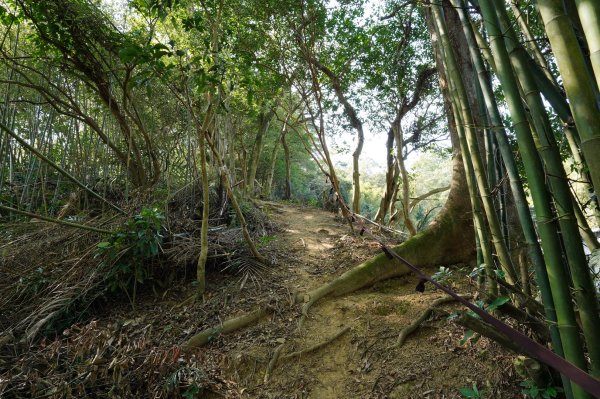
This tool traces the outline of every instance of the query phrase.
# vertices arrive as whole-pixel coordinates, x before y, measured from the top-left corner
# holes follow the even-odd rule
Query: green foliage
[[[495,299],[490,303],[487,305],[486,310],[489,312],[496,310],[499,307],[509,302],[510,298],[507,296],[503,297],[499,297]]]
[[[475,267],[469,274],[468,276],[472,279],[476,279],[485,272],[485,269],[486,265],[484,264],[480,264],[480,265]]]
[[[522,392],[527,398],[538,399],[549,399],[557,397],[559,393],[563,392],[563,389],[559,387],[549,387],[541,388],[537,386],[534,381],[530,380],[526,380],[522,382],[521,381],[520,386],[523,387]]]
[[[277,239],[277,237],[273,235],[262,235],[264,236],[260,236],[258,242],[259,247],[263,247],[266,246],[271,242]]]
[[[162,238],[160,232],[164,218],[162,214],[155,208],[146,208],[127,222],[123,228],[109,237],[106,241],[100,242],[97,246],[96,256],[103,258],[102,265],[108,267],[105,278],[107,288],[111,293],[122,289],[128,296],[131,289],[135,298],[135,290],[138,283],[142,284],[151,277],[152,273],[148,259],[158,255]]]
[[[497,297],[491,302],[489,304],[482,300],[475,301],[475,305],[484,310],[488,312],[492,312],[501,306],[509,302],[510,302],[510,298],[506,296],[504,297]],[[472,311],[467,312],[467,314],[472,317],[479,319],[481,317]]]
[[[135,9],[144,15],[151,17],[157,18],[164,19],[168,16],[169,12],[181,2],[178,0],[131,0],[130,5]]]
[[[170,397],[178,395],[186,399],[190,399],[199,398],[204,392],[204,385],[208,380],[206,373],[202,370],[195,367],[184,366],[178,369],[167,377],[164,388],[165,394]]]
[[[452,277],[452,271],[447,267],[441,266],[438,272],[437,272],[432,275],[432,279],[437,282],[443,284],[449,282]]]
[[[485,390],[479,390],[476,384],[477,383],[473,383],[472,387],[468,387],[460,388],[459,391],[463,397],[468,398],[483,398],[486,392]]]
[[[22,20],[22,16],[13,13],[7,10],[4,6],[0,5],[0,23],[1,23],[6,26],[9,25],[19,22]]]
[[[459,343],[460,345],[464,345],[468,342],[475,343],[479,340],[480,336],[481,338],[480,334],[476,333],[475,332],[471,330],[466,330],[462,338]]]

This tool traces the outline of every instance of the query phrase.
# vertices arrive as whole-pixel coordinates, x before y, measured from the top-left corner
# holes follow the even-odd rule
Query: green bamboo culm
[[[470,155],[481,200],[488,224],[493,244],[501,266],[506,275],[507,281],[514,285],[518,285],[518,277],[503,237],[501,229],[490,192],[483,162],[479,153],[479,147],[473,119],[469,105],[467,93],[454,56],[449,38],[447,34],[440,4],[431,4],[433,17],[435,24],[439,29],[441,45],[445,51],[445,57],[449,79],[453,82],[458,105],[458,113],[461,117],[469,152],[462,155],[465,157]]]
[[[600,185],[600,134],[600,113],[595,102],[594,83],[587,72],[584,56],[578,44],[577,39],[569,20],[564,11],[561,0],[537,0],[536,4],[544,23],[545,29],[559,69],[572,112],[581,140],[581,148],[588,166],[594,188],[597,192]],[[593,0],[589,3],[598,2]]]
[[[594,0],[575,0],[578,12],[585,35],[588,43],[590,54],[590,58],[597,83],[600,87],[600,3]]]
[[[452,0],[453,6],[457,9],[469,47],[472,60],[478,75],[479,84],[492,128],[494,132],[503,162],[505,166],[518,217],[528,249],[528,254],[534,268],[536,281],[540,291],[547,321],[548,321],[551,339],[555,352],[564,357],[560,334],[557,328],[557,322],[553,299],[545,263],[522,183],[512,151],[492,89],[490,75],[485,66],[473,28],[465,8],[464,0]],[[568,398],[572,397],[569,380],[563,377],[563,385]]]
[[[593,189],[589,175],[585,168],[585,161],[580,150],[580,145],[581,141],[573,120],[572,114],[567,100],[561,87],[557,84],[552,75],[548,73],[548,69],[540,65],[539,57],[541,57],[538,49],[531,52],[538,57],[533,58],[527,51],[520,51],[520,55],[527,60],[531,73],[539,89],[563,122],[563,130],[569,146],[573,160],[580,175],[579,180],[587,192],[590,193],[588,198],[596,221],[600,224],[600,209],[597,198],[593,194]],[[578,221],[582,230],[582,234],[588,248],[595,249],[599,247],[599,243],[588,227],[577,208],[575,210]],[[520,25],[528,29],[527,25],[522,22],[523,17],[519,17],[520,12],[515,4],[511,3],[516,19],[521,22]],[[530,33],[523,33],[527,39],[534,37]],[[534,43],[532,48],[536,49],[537,47]],[[528,45],[531,45],[528,39]]]
[[[558,329],[564,355],[567,360],[585,370],[587,369],[583,348],[575,318],[575,314],[572,304],[569,285],[569,278],[562,260],[561,244],[552,209],[550,196],[545,185],[545,176],[530,129],[525,108],[522,102],[518,86],[503,39],[504,32],[500,28],[498,19],[492,0],[479,0],[485,26],[490,38],[490,42],[498,76],[512,119],[523,164],[528,181],[536,215],[538,229],[544,256],[550,288],[555,309]],[[591,397],[580,387],[572,383],[573,397],[577,399]],[[545,286],[540,284],[540,290],[548,290]],[[560,354],[560,348],[554,347],[555,351]],[[549,293],[545,292],[546,298]],[[546,309],[548,304],[544,303]]]
[[[600,376],[600,342],[597,338],[597,333],[600,329],[600,318],[593,280],[589,270],[578,229],[571,192],[560,154],[551,125],[535,81],[528,66],[526,51],[519,43],[504,8],[496,6],[496,12],[499,17],[500,27],[504,33],[505,43],[514,69],[523,90],[525,99],[529,108],[538,143],[538,149],[546,169],[548,181],[552,191],[562,237],[573,285],[575,297],[579,310],[582,328],[586,341],[591,364],[591,373],[596,377]]]
[[[597,84],[600,88],[600,3],[596,0],[575,0],[580,21],[588,46],[590,54],[590,59]]]

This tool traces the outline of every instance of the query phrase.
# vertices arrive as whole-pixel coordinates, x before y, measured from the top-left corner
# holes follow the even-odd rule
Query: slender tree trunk
[[[386,142],[387,167],[386,174],[386,185],[383,196],[381,199],[378,211],[374,219],[376,223],[384,224],[386,215],[390,209],[392,198],[397,182],[397,165],[394,161],[393,149],[394,141],[394,131],[390,128],[388,131],[388,136]]]
[[[268,130],[271,121],[274,115],[274,110],[268,110],[260,113],[258,120],[258,129],[255,137],[253,149],[251,157],[250,166],[246,188],[247,192],[251,195],[254,195],[254,189],[257,170],[263,145],[264,138]]]
[[[353,185],[352,212],[361,214],[360,201],[361,192],[360,185],[360,171],[359,162],[362,152],[364,144],[364,135],[363,124],[359,117],[357,112],[346,96],[342,88],[339,76],[335,75],[328,67],[322,64],[315,58],[311,54],[309,61],[312,63],[327,76],[331,83],[338,100],[343,107],[345,113],[349,120],[351,125],[357,131],[357,145],[352,155],[353,161]]]
[[[268,173],[266,178],[265,185],[263,190],[263,194],[265,198],[270,198],[272,194],[273,180],[275,172],[275,169],[277,161],[277,154],[278,156],[281,140],[281,135],[279,139],[274,142],[274,146],[271,155]]]
[[[291,169],[290,154],[289,147],[286,140],[286,134],[284,133],[281,137],[281,142],[284,149],[285,159],[285,172],[286,170],[285,177],[284,192],[283,199],[286,200],[291,200]]]
[[[411,209],[410,204],[410,184],[407,170],[404,162],[403,151],[403,133],[399,122],[398,124],[392,127],[394,133],[396,144],[396,156],[402,183],[402,213],[404,225],[408,231],[411,237],[416,235],[417,231],[410,217],[410,213]]]

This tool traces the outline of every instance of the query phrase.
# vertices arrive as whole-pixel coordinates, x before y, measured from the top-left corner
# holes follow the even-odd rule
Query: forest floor
[[[367,239],[350,234],[348,226],[334,214],[317,209],[264,201],[263,210],[278,227],[277,232],[261,241],[260,249],[273,263],[267,268],[251,268],[250,278],[238,277],[230,270],[208,269],[207,293],[203,300],[186,306],[179,306],[194,290],[193,284],[180,284],[159,292],[141,291],[133,309],[126,300],[101,307],[92,320],[70,327],[54,342],[44,342],[29,350],[35,354],[22,361],[11,360],[13,369],[44,380],[47,385],[62,386],[51,376],[61,370],[61,378],[70,393],[61,397],[78,397],[77,392],[96,397],[112,397],[106,387],[96,386],[94,380],[119,385],[117,397],[169,397],[173,396],[219,398],[460,398],[459,388],[476,386],[486,393],[479,397],[500,398],[522,398],[512,364],[514,355],[485,338],[462,341],[464,330],[441,316],[427,321],[411,335],[402,347],[395,346],[400,330],[414,322],[435,299],[445,296],[429,286],[423,294],[414,290],[419,280],[411,275],[391,279],[342,297],[326,298],[312,306],[305,322],[299,328],[300,306],[293,304],[296,294],[319,286],[378,253],[379,245]],[[178,347],[197,332],[266,304],[274,311],[268,317],[255,324],[231,333],[215,337],[205,346],[184,355]],[[281,349],[279,361],[266,379],[268,365],[277,347]],[[288,354],[327,342],[322,347],[301,355],[285,358]],[[461,293],[473,292],[473,288],[462,282],[454,288]],[[464,281],[465,270],[454,270],[456,281]],[[459,308],[456,304],[440,306],[449,313]]]
[[[263,275],[257,286],[249,286],[233,294],[240,297],[234,302],[274,301],[277,310],[269,320],[215,340],[205,350],[216,353],[206,358],[225,358],[223,372],[226,379],[235,382],[239,394],[252,398],[460,398],[459,388],[475,386],[486,393],[480,397],[501,398],[519,397],[518,383],[513,374],[512,360],[514,356],[485,338],[461,344],[465,331],[444,319],[430,320],[409,337],[404,346],[394,348],[400,330],[416,320],[434,300],[444,296],[442,292],[427,290],[423,293],[414,291],[419,279],[410,275],[381,282],[372,287],[339,298],[327,298],[313,306],[305,323],[299,328],[300,308],[289,306],[295,293],[306,291],[324,284],[347,270],[378,253],[379,247],[376,243],[350,234],[347,224],[333,214],[317,209],[277,203],[263,203],[266,211],[282,231],[262,250],[275,259],[274,266]],[[347,332],[315,351],[286,360],[284,355],[326,342],[347,328]],[[275,349],[283,344],[280,360],[266,383],[265,372]],[[225,319],[235,315],[235,309],[221,313]],[[451,304],[442,307],[449,312],[458,307]]]

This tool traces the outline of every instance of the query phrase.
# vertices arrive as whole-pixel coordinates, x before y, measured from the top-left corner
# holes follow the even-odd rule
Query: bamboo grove
[[[600,379],[600,319],[597,272],[589,264],[583,244],[594,253],[600,246],[592,228],[600,222],[597,192],[600,180],[600,2],[593,0],[537,0],[341,1],[335,4],[325,1],[131,0],[125,17],[110,13],[110,4],[91,0],[1,1],[0,215],[7,220],[32,215],[59,223],[86,224],[65,220],[69,203],[102,212],[129,213],[128,204],[171,194],[196,181],[201,182],[201,250],[197,266],[198,295],[204,294],[211,192],[216,191],[232,208],[252,257],[258,262],[268,263],[248,231],[244,203],[258,197],[288,199],[311,190],[351,204],[340,208],[351,229],[353,214],[365,213],[365,183],[360,164],[368,124],[373,122],[388,138],[380,153],[387,161],[383,193],[369,217],[381,228],[403,226],[410,239],[396,248],[418,258],[425,248],[435,247],[421,265],[439,265],[476,258],[479,287],[490,299],[509,293],[513,303],[547,326],[551,350]],[[412,199],[406,161],[409,153],[444,140],[450,134],[454,173],[451,185]],[[427,197],[449,189],[448,201],[430,226],[419,230],[409,212]],[[355,136],[349,180],[341,177],[329,147],[340,129]],[[587,398],[591,395],[564,377],[561,383],[567,398]]]
[[[541,65],[536,60],[544,60],[536,41],[532,42],[531,53],[524,47],[522,37],[532,38],[527,23],[521,19],[522,33],[516,29],[515,19],[524,18],[517,4],[512,4],[513,16],[509,16],[507,5],[492,1],[482,0],[468,4],[459,0],[450,3],[458,11],[477,76],[477,96],[484,106],[479,125],[473,115],[463,77],[456,63],[456,56],[448,37],[443,5],[431,4],[432,17],[441,45],[438,49],[451,90],[452,106],[462,147],[467,175],[476,176],[468,180],[472,199],[475,225],[482,255],[487,266],[495,255],[507,281],[529,294],[529,272],[525,269],[518,272],[507,252],[507,246],[494,206],[490,183],[495,178],[488,174],[479,151],[477,129],[492,137],[488,153],[498,147],[503,166],[511,182],[511,191],[523,234],[552,333],[553,350],[581,368],[587,368],[584,351],[590,357],[589,372],[596,377],[598,360],[596,332],[599,325],[598,300],[585,256],[579,231],[589,230],[585,218],[575,216],[581,212],[570,190],[557,139],[572,134],[574,158],[590,159],[583,164],[591,188],[599,172],[596,166],[597,150],[591,148],[600,136],[595,119],[598,115],[597,90],[598,82],[594,77],[586,43],[597,39],[584,37],[591,29],[570,23],[575,20],[597,25],[598,21],[590,22],[589,15],[598,15],[599,4],[591,2],[580,2],[569,9],[560,2],[537,1],[536,5],[566,93],[555,101],[566,102],[562,127],[551,122],[551,114],[558,111],[546,109],[544,99],[550,101],[546,91],[561,92],[563,88],[557,84],[545,61]],[[520,177],[506,137],[505,124],[500,117],[498,101],[492,91],[492,76],[498,78],[510,119],[509,127],[513,128],[524,173]],[[539,245],[520,182],[524,178],[528,182],[539,237]],[[568,397],[588,397],[588,393],[564,380],[565,391]],[[493,281],[493,269],[488,267],[488,289],[492,292],[498,288]],[[585,242],[592,248],[598,249],[595,236]],[[474,9],[478,12],[477,19],[468,13]],[[597,201],[592,188],[591,201]],[[491,238],[492,247],[483,244]],[[486,54],[489,71],[484,60]],[[486,46],[483,52],[478,46]],[[556,27],[561,20],[564,24]]]

